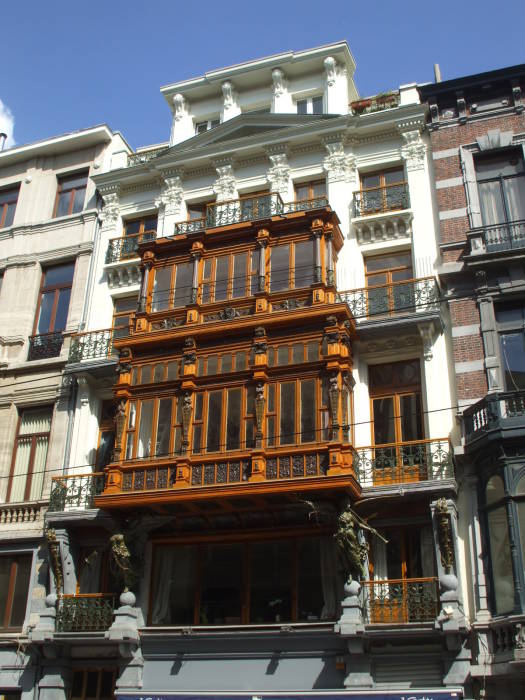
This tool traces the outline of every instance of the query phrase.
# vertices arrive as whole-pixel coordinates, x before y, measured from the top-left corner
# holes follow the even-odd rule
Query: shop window
[[[71,175],[58,177],[58,185],[55,206],[53,216],[58,217],[78,213],[84,208],[84,204],[88,179],[88,172]]]
[[[21,630],[25,618],[32,562],[32,554],[0,555],[0,629],[7,631]]]
[[[8,227],[13,224],[19,193],[19,186],[11,187],[7,189],[0,189],[0,228]]]
[[[314,281],[314,248],[312,239],[300,242],[274,246],[270,250],[270,291],[274,292],[286,290],[290,288],[304,288],[310,286]]]
[[[523,302],[512,302],[514,303],[499,304],[495,306],[495,313],[499,334],[501,361],[503,371],[505,388],[508,391],[514,391],[525,390],[525,306]]]
[[[475,166],[482,220],[484,226],[488,226],[525,220],[525,168],[521,149],[513,148],[503,152],[475,155]]]
[[[113,700],[117,674],[117,670],[112,668],[104,669],[74,669],[73,676],[70,700]]]
[[[41,498],[48,448],[52,414],[52,408],[26,409],[21,413],[14,449],[10,481],[8,487],[7,502],[35,501]]]
[[[300,540],[286,539],[243,542],[231,542],[226,544],[198,543],[185,546],[159,545],[155,548],[152,584],[154,588],[150,618],[152,625],[228,625],[318,621],[322,619],[333,620],[338,613],[343,578],[339,569],[333,537],[305,538]]]

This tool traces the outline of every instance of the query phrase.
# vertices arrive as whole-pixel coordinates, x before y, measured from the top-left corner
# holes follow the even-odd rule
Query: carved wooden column
[[[268,308],[267,291],[266,266],[266,253],[269,237],[269,231],[266,229],[260,229],[257,234],[258,256],[258,279],[256,297],[256,313],[262,313],[266,312]]]
[[[189,457],[189,448],[191,440],[191,420],[193,409],[193,398],[195,387],[194,378],[196,374],[196,364],[197,360],[196,351],[196,344],[193,337],[188,337],[185,341],[182,355],[181,368],[182,377],[181,390],[179,400],[182,400],[182,424],[181,447],[181,456],[177,461],[177,474],[176,481],[174,485],[177,488],[184,488],[189,486],[191,482],[191,469]]]
[[[251,473],[249,481],[264,481],[266,478],[266,461],[263,447],[264,439],[265,389],[265,384],[267,380],[267,340],[265,329],[261,327],[256,327],[254,334],[254,338],[252,343],[251,362],[255,384],[255,418],[256,424],[255,447],[252,452]]]

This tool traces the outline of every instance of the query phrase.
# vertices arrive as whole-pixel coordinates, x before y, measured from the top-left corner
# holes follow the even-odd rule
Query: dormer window
[[[199,122],[195,122],[195,134],[203,133],[219,125],[220,123],[220,118],[214,118],[212,119],[206,120]]]
[[[323,96],[315,96],[296,101],[297,110],[297,114],[323,114]]]

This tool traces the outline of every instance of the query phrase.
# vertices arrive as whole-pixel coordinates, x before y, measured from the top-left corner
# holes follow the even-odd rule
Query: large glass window
[[[0,630],[11,631],[21,629],[25,618],[32,560],[32,554],[0,555]]]
[[[128,337],[129,333],[131,314],[137,310],[137,296],[129,297],[114,299],[113,328],[113,337],[118,339]]]
[[[216,257],[205,258],[203,262],[200,298],[201,304],[238,298],[254,294],[258,289],[258,251],[252,250]]]
[[[16,209],[19,191],[19,186],[0,190],[0,228],[11,226],[13,222]]]
[[[311,285],[314,280],[314,248],[312,239],[292,244],[273,246],[270,250],[270,291],[273,292],[285,290],[291,288],[302,288]]]
[[[367,314],[370,317],[381,315],[392,314],[398,312],[415,310],[415,303],[414,286],[412,282],[403,282],[413,278],[411,252],[401,252],[389,255],[373,256],[365,258]]]
[[[507,613],[514,609],[514,586],[509,535],[505,504],[503,503],[504,493],[503,481],[500,476],[494,475],[488,481],[485,490],[485,501],[487,508],[487,523],[489,540],[492,575],[494,606],[496,614]]]
[[[317,180],[308,182],[300,183],[295,184],[295,197],[296,201],[301,201],[310,200],[325,196],[327,195],[326,186],[326,180]]]
[[[193,263],[189,262],[185,262],[174,265],[165,267],[160,267],[155,270],[151,303],[151,311],[159,311],[171,308],[178,308],[183,307],[191,303],[192,296],[193,276]]]
[[[64,176],[59,177],[55,207],[53,216],[56,217],[77,213],[83,210],[88,178],[88,173],[79,173],[74,175]]]
[[[75,263],[71,263],[50,267],[43,272],[38,307],[35,324],[35,334],[42,334],[61,331],[66,327]]]
[[[179,412],[176,413],[177,405],[177,399],[172,397],[148,399],[137,402],[133,401],[129,403],[126,442],[126,459],[139,458],[146,458],[155,456],[160,457],[170,454],[175,450],[180,449],[180,434],[176,430],[180,427]],[[150,377],[150,381],[154,381],[154,375]],[[172,437],[174,433],[174,442],[172,445]],[[177,420],[172,420],[175,415]]]
[[[26,409],[21,413],[17,436],[15,442],[12,469],[7,498],[8,502],[18,502],[28,500],[32,501],[41,498],[51,424],[52,408]]]
[[[153,602],[150,617],[152,625],[230,625],[251,623],[256,624],[335,619],[342,590],[342,574],[338,567],[333,537],[306,537],[299,540],[285,539],[214,544],[197,544],[184,546],[158,545],[155,550],[153,576]]]
[[[326,412],[320,400],[321,382],[315,378],[287,381],[268,385],[266,440],[268,446],[281,445],[291,445],[307,443],[322,439],[317,433],[324,425],[323,417]]]
[[[402,167],[368,173],[361,173],[361,190],[356,195],[356,215],[361,216],[399,209],[406,209],[409,204],[404,171]]]
[[[522,301],[495,305],[495,312],[499,333],[502,367],[504,375],[505,389],[509,391],[525,390],[525,306]]]
[[[195,396],[193,423],[193,452],[198,453],[202,451],[213,452],[236,450],[245,448],[247,439],[251,444],[253,433],[253,407],[251,403],[253,399],[253,387],[234,387],[203,392],[198,392]]]
[[[520,149],[515,148],[503,152],[478,155],[475,160],[475,165],[482,218],[484,226],[525,220],[525,171],[523,157]]]

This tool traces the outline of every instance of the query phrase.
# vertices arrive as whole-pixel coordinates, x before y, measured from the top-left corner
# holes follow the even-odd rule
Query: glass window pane
[[[236,353],[235,360],[235,370],[238,371],[242,370],[246,368],[246,354],[244,351],[240,351]]]
[[[13,224],[16,207],[16,203],[12,203],[7,205],[3,225],[5,227],[11,226]],[[1,215],[0,218],[1,220]]]
[[[265,623],[286,622],[292,620],[293,553],[292,543],[288,541],[279,541],[275,542],[260,542],[251,544],[250,548],[251,568],[250,609],[250,623]]]
[[[313,621],[321,619],[324,604],[323,591],[327,587],[321,579],[321,563],[320,540],[316,538],[305,538],[298,543],[299,550],[298,575],[298,621]],[[325,577],[335,576],[337,572],[329,570],[326,566]]]
[[[313,262],[313,240],[297,243],[295,246],[295,287],[298,288],[308,286],[313,283],[314,279]]]
[[[234,256],[234,264],[232,288],[232,296],[235,298],[244,296],[246,293],[246,277],[247,253],[242,253]]]
[[[292,359],[293,363],[300,363],[304,362],[304,346],[301,342],[292,346]]]
[[[487,505],[495,503],[504,497],[504,486],[502,478],[498,475],[494,475],[488,480],[485,490],[485,501]]]
[[[275,446],[275,417],[268,417],[267,422],[267,446]]]
[[[110,700],[113,698],[114,680],[114,673],[111,669],[106,671],[101,671],[101,678],[100,685],[99,700]]]
[[[137,298],[135,296],[116,299],[113,301],[114,306],[114,311],[116,314],[131,311],[135,311],[137,306]]]
[[[73,204],[72,213],[76,213],[82,211],[84,204],[85,197],[86,191],[85,187],[81,188],[75,190]]]
[[[154,591],[151,617],[153,625],[165,625],[172,624],[181,625],[194,623],[194,613],[195,593],[198,587],[197,578],[197,547],[193,546],[164,546],[155,548]]]
[[[300,387],[301,391],[301,442],[303,443],[315,441],[315,418],[317,409],[316,402],[315,380],[311,379],[301,381]]]
[[[141,380],[141,384],[151,383],[152,379],[152,366],[150,365],[146,365],[142,367]]]
[[[411,394],[409,395],[404,395],[400,397],[401,431],[401,437],[402,441],[418,440],[423,439],[423,431],[420,394]]]
[[[514,607],[514,590],[509,537],[505,508],[501,507],[491,511],[487,515],[489,534],[493,589],[496,614],[509,613]]]
[[[213,375],[218,373],[218,356],[216,355],[212,355],[207,358],[207,375]]]
[[[490,225],[505,222],[506,219],[501,186],[499,181],[490,181],[488,182],[478,183],[478,189],[482,218],[484,225]]]
[[[221,356],[221,372],[223,373],[227,373],[232,371],[232,355],[230,354],[226,354]]]
[[[517,509],[519,530],[520,535],[522,563],[523,567],[523,574],[525,577],[525,501],[522,500],[516,504]]]
[[[307,342],[307,361],[311,362],[315,361],[319,359],[319,344],[317,341]]]
[[[269,384],[267,388],[267,396],[268,408],[268,412],[273,413],[275,410],[275,384]]]
[[[59,193],[58,200],[56,215],[57,217],[66,215],[69,213],[69,209],[71,194],[69,191]]]
[[[177,379],[178,375],[178,360],[177,362],[176,360],[169,363],[168,362],[167,373],[167,380],[169,381]]]
[[[227,393],[227,407],[226,446],[227,450],[239,449],[240,445],[240,423],[241,401],[241,388],[236,388],[234,389],[229,389]]]
[[[296,430],[295,425],[295,382],[280,384],[280,445],[295,444],[295,434]]]
[[[203,625],[230,624],[241,624],[242,577],[243,567],[243,544],[230,544],[228,545],[210,545],[203,547],[202,556],[202,585],[199,623]]]
[[[164,379],[164,365],[162,364],[157,364],[154,368],[154,372],[153,381],[156,382],[162,382]]]
[[[400,169],[391,170],[384,173],[384,180],[386,185],[403,182],[404,180],[404,172],[403,168],[398,168]]]
[[[216,263],[215,290],[215,300],[217,301],[227,299],[228,275],[229,256],[224,256],[217,258]]]
[[[72,283],[74,273],[75,263],[68,263],[66,264],[52,267],[45,269],[44,283],[44,287],[57,286]]]
[[[296,201],[300,201],[309,199],[310,189],[309,184],[302,185],[296,185],[295,189]]]
[[[312,113],[318,115],[323,113],[323,98],[322,96],[312,97]]]
[[[32,560],[31,555],[19,556],[15,558],[16,562],[16,570],[14,586],[14,591],[9,626],[15,628],[22,627],[25,617]]]
[[[146,232],[151,231],[155,232],[157,229],[157,216],[149,216],[144,219],[144,224],[143,231]]]
[[[380,173],[372,173],[370,174],[361,174],[361,185],[363,189],[375,188],[380,186]]]
[[[222,403],[222,391],[209,392],[208,399],[208,404],[207,437],[206,448],[207,452],[219,451],[221,446]]]
[[[62,190],[70,190],[74,189],[81,187],[86,187],[87,183],[87,174],[81,173],[70,176],[64,177],[59,178],[60,185]]]
[[[141,228],[142,220],[138,220],[130,221],[125,223],[125,235],[135,235],[139,233]]]
[[[46,292],[41,296],[40,313],[37,329],[37,333],[41,334],[49,332],[50,328],[53,307],[55,296],[55,292]]]
[[[132,430],[135,426],[136,414],[136,404],[135,402],[131,402],[129,406],[128,423],[128,428]]]
[[[172,398],[167,398],[159,400],[155,455],[164,455],[169,454],[172,410]]]
[[[251,415],[255,415],[255,387],[253,384],[246,387],[246,414]]]
[[[289,253],[290,255],[289,245],[273,246],[270,253],[271,272],[270,275],[270,291],[273,292],[288,289],[289,285]]]
[[[297,114],[307,114],[307,100],[305,99],[306,100],[301,100],[297,101],[296,106],[297,104]]]
[[[277,354],[277,364],[282,366],[288,364],[289,360],[289,348],[286,344],[286,346],[279,346]]]
[[[327,193],[326,188],[326,181],[319,181],[312,184],[312,194],[314,198],[324,196],[326,196]]]
[[[391,443],[395,442],[394,404],[393,396],[384,398],[378,398],[373,400],[373,414],[374,444],[378,445],[383,444]]]
[[[521,332],[508,333],[500,334],[500,344],[503,362],[505,378],[505,387],[507,391],[513,391],[525,389],[525,336],[522,330]]]
[[[141,401],[140,423],[137,450],[137,458],[148,457],[151,455],[151,449],[152,427],[153,412],[154,400]]]
[[[203,398],[203,393],[199,393],[195,395],[195,405],[194,410],[195,414],[194,418],[197,422],[198,421],[202,420]]]
[[[66,325],[68,313],[71,291],[70,287],[65,289],[61,289],[58,293],[58,298],[55,318],[53,326],[53,331],[60,331],[64,329]]]
[[[151,311],[159,311],[169,308],[172,267],[163,267],[155,270],[155,274],[151,306]]]
[[[185,306],[191,302],[191,298],[193,281],[193,264],[189,262],[182,264],[178,264],[176,267],[176,276],[174,300],[174,307],[178,307]]]

